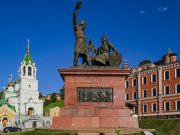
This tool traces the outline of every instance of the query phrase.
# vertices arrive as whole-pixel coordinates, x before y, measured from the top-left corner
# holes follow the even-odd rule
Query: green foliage
[[[39,95],[39,99],[43,98],[42,97],[42,92],[40,90]]]
[[[64,100],[64,92],[65,86],[63,86],[60,90],[60,94],[61,100]]]
[[[139,65],[139,66],[143,66],[142,65],[151,63],[151,61],[149,60],[144,60],[140,62]]]
[[[145,120],[140,120],[140,122],[139,123],[141,128],[148,129],[155,129],[156,131],[156,135],[180,135],[180,119],[143,119]]]
[[[50,104],[50,100],[48,100],[46,99],[44,103],[44,107],[48,106]]]
[[[50,101],[51,103],[55,103],[57,100],[57,94],[56,93],[52,93],[52,95]]]
[[[4,98],[3,97],[3,92],[0,92],[0,99]]]
[[[51,103],[48,105],[44,107],[44,111],[47,111],[55,107],[60,107],[64,106],[64,101],[58,101],[54,103]]]
[[[120,129],[116,129],[115,133],[117,134],[115,135],[125,135],[123,134],[122,134]],[[145,135],[142,133],[135,133],[133,134],[125,134],[128,135]]]

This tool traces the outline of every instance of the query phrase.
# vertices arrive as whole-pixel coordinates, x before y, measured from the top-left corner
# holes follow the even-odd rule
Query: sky
[[[7,86],[8,79],[12,73],[13,75],[13,80],[17,80],[17,72],[26,52],[26,40],[30,39],[31,55],[37,66],[37,77],[39,81],[39,90],[45,95],[54,92],[58,92],[63,85],[63,81],[58,73],[57,69],[68,68],[73,65],[73,61],[74,45],[75,41],[72,23],[72,16],[75,5],[77,1],[75,0],[0,0],[0,58],[1,62],[0,67],[0,88]],[[135,67],[138,65],[141,60],[148,59],[153,62],[159,60],[166,53],[169,48],[180,56],[180,0],[82,0],[83,2],[82,8],[79,10],[78,21],[84,20],[88,23],[85,31],[87,38],[87,42],[91,38],[96,47],[101,45],[101,35],[107,35],[110,42],[122,53],[123,59],[127,59],[130,66]]]

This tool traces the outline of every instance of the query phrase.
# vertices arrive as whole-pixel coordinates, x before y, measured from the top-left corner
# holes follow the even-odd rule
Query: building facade
[[[162,57],[162,59],[154,63],[148,63],[140,65],[138,68],[132,69],[131,68],[132,72],[126,79],[125,86],[125,90],[126,94],[125,97],[127,105],[133,108],[133,112],[139,116],[141,118],[160,117],[158,118],[171,117],[180,117],[180,61],[178,60],[177,59],[177,55],[171,51],[170,51]],[[129,69],[126,62],[123,67],[129,70],[130,68]]]
[[[14,123],[18,126],[27,128],[40,127],[44,127],[46,123],[46,119],[43,116],[43,101],[39,99],[38,81],[36,77],[36,71],[37,71],[35,63],[32,59],[31,55],[30,54],[30,49],[29,40],[27,43],[27,47],[25,56],[19,68],[18,77],[18,78],[14,83],[12,80],[12,76],[9,80],[8,86],[4,89],[5,98],[8,102],[10,105],[15,107],[15,114]],[[7,119],[9,119],[8,116]]]

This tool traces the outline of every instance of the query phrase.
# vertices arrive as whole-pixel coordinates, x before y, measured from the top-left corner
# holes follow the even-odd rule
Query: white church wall
[[[39,103],[27,103],[26,107],[26,111],[28,111],[29,108],[33,108],[34,112],[34,116],[43,116],[43,104]]]
[[[8,90],[6,91],[13,92],[14,92],[14,87],[12,86],[8,86]]]
[[[18,82],[16,85],[15,83],[15,91],[18,91],[20,88],[20,86]]]
[[[13,92],[6,91],[5,93],[5,97],[7,100],[10,96],[11,97],[17,96],[17,94]]]
[[[27,79],[23,79],[22,81],[21,79],[21,89],[32,90],[37,91],[38,89],[38,81],[36,80]]]
[[[24,91],[22,92],[21,93],[20,99],[22,103],[30,102],[28,101],[31,99],[35,100],[33,101],[38,101],[39,99],[39,92],[37,91],[32,92],[34,91],[28,91],[26,92]]]

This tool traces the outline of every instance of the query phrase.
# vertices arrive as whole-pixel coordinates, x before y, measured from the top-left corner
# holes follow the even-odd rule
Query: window
[[[180,101],[176,101],[175,104],[175,106],[176,110],[180,110]]]
[[[165,93],[166,95],[170,94],[170,86],[165,86]]]
[[[180,76],[180,68],[178,68],[177,70],[176,68],[175,75],[176,75],[175,78],[179,78]]]
[[[143,97],[146,98],[147,96],[147,90],[144,90],[143,93]]]
[[[138,106],[134,106],[133,109],[134,114],[138,114]]]
[[[28,67],[28,76],[32,76],[31,75],[32,70],[31,67]]]
[[[156,112],[157,110],[157,105],[158,104],[154,103],[152,105],[152,112]]]
[[[164,111],[169,111],[170,109],[170,104],[167,100],[167,102],[164,102]]]
[[[126,100],[129,100],[129,95],[130,94],[126,93],[126,98],[125,96]]]
[[[153,88],[152,91],[152,95],[154,98],[157,94],[157,92],[156,88]]]
[[[137,99],[137,92],[133,92],[133,99]]]
[[[125,84],[125,88],[128,88],[129,86],[129,81],[126,81]]]
[[[180,93],[180,84],[177,84],[175,85],[176,93]]]
[[[147,82],[147,78],[145,77],[143,77],[143,84],[146,84]]]
[[[27,67],[23,66],[23,76],[25,76],[26,72],[26,68]]]
[[[164,76],[164,80],[169,80],[170,78],[169,71],[165,71]]]
[[[132,81],[133,85],[131,86],[136,86],[137,82],[136,79],[133,79]]]
[[[147,105],[145,104],[143,104],[143,112],[147,112]]]
[[[155,83],[157,78],[156,79],[156,74],[152,74],[154,75],[151,75],[151,82],[154,83]]]

